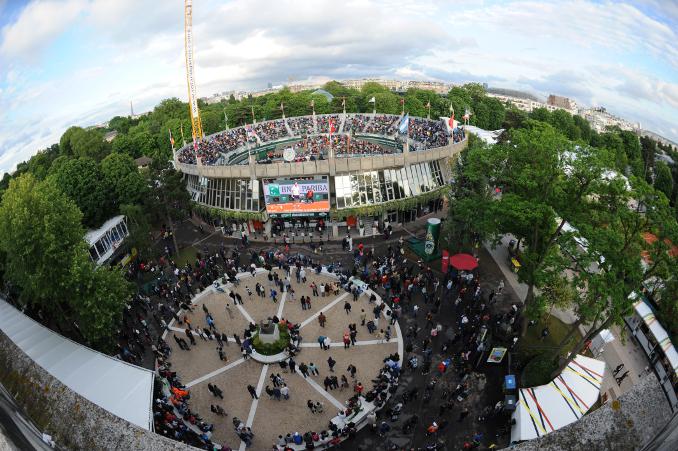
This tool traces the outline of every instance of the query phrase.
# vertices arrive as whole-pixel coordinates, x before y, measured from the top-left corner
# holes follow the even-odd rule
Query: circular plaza
[[[387,371],[388,364],[399,367],[403,353],[402,335],[397,321],[391,321],[391,312],[377,295],[357,281],[341,279],[326,271],[292,266],[289,272],[286,268],[259,269],[237,275],[234,281],[223,284],[221,279],[193,298],[189,309],[184,309],[176,320],[171,323],[165,339],[171,348],[170,367],[190,394],[191,408],[200,413],[204,422],[214,424],[210,440],[233,448],[270,449],[288,435],[292,439],[296,433],[319,448],[338,442],[367,423],[369,413],[380,408],[389,393],[388,387],[397,384],[397,372]],[[260,329],[270,322],[291,332],[290,344],[283,351],[272,354],[260,352],[256,337],[261,335]],[[303,450],[307,444],[296,445],[292,443],[287,445]]]

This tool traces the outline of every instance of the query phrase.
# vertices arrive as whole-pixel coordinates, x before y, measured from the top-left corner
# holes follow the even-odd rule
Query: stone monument
[[[270,319],[266,321],[261,320],[259,327],[259,336],[261,341],[268,344],[276,342],[280,337],[280,333],[278,327],[279,326]]]

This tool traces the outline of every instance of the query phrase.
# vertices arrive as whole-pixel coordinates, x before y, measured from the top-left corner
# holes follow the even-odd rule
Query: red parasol
[[[450,264],[455,268],[461,270],[472,270],[478,267],[478,263],[476,258],[470,254],[460,253],[450,257]]]

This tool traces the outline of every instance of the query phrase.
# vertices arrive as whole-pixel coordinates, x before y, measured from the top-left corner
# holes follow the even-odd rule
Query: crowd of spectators
[[[288,136],[288,132],[284,120],[281,119],[254,124],[254,132],[258,135],[262,142],[267,142],[277,140]]]
[[[395,148],[381,145],[364,140],[358,139],[351,139],[343,141],[342,146],[335,147],[335,155],[338,157],[349,157],[367,155],[381,155],[394,153]]]
[[[317,127],[319,133],[330,133],[330,120],[334,123],[335,132],[339,131],[340,122],[341,122],[338,115],[326,115],[317,117]]]
[[[366,115],[359,114],[348,116],[343,130],[348,131],[352,130],[358,133],[366,133],[384,135],[392,135],[396,133],[399,121],[399,117],[391,115],[378,115],[373,117]]]
[[[225,164],[220,157],[245,145],[248,141],[248,135],[244,127],[238,127],[221,133],[199,143],[197,154],[203,165]],[[311,136],[315,133],[313,117],[297,117],[286,120],[295,136],[310,136],[294,145],[298,158],[294,161],[307,161],[327,155],[328,142],[325,136]],[[329,133],[329,120],[334,120],[337,135],[333,136],[333,146],[336,155],[352,155],[393,153],[393,149],[364,141],[352,139],[349,146],[346,134],[338,135],[340,120],[338,115],[318,116],[317,123],[318,133]],[[414,142],[411,150],[423,150],[447,145],[449,140],[448,134],[442,122],[415,118],[410,118],[409,127],[409,136]],[[370,116],[361,114],[347,116],[344,128],[344,133],[367,133],[388,136],[396,134],[400,121],[399,116],[387,115]],[[254,124],[254,130],[262,142],[274,141],[289,136],[283,119]],[[187,164],[196,164],[196,153],[191,145],[179,151],[178,161]],[[282,150],[269,153],[269,158],[260,160],[259,163],[269,163],[282,158]],[[456,129],[452,136],[453,142],[460,142],[465,136],[463,129]],[[255,143],[255,136],[250,136],[249,141]]]
[[[336,157],[348,157],[368,155],[380,155],[391,154],[397,151],[395,148],[374,143],[366,140],[351,138],[347,134],[333,135],[331,139],[331,146]],[[326,159],[329,153],[330,147],[330,141],[327,136],[313,136],[297,142],[292,147],[295,151],[296,157],[290,162],[299,162],[321,160]],[[266,164],[283,161],[284,148],[280,148],[273,151],[268,152],[265,158],[258,160],[257,163]]]
[[[244,128],[240,127],[234,129],[228,130],[213,136],[208,140],[199,141],[197,155],[201,159],[201,163],[205,165],[213,165],[218,164],[219,158],[225,153],[235,150],[240,147],[246,145],[247,141],[247,134]],[[196,153],[193,147],[189,145],[179,151],[178,159],[180,163],[192,164],[196,164]]]
[[[422,146],[415,145],[415,149],[422,150],[444,146],[448,144],[448,134],[443,123],[440,121],[433,121],[414,118],[410,118],[409,123],[409,137]]]
[[[293,135],[297,136],[306,135],[311,135],[315,133],[315,130],[313,118],[308,116],[304,116],[302,117],[296,117],[287,119],[288,124],[293,132]]]

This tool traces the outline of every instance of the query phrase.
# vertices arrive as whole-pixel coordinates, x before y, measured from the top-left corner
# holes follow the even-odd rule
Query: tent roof
[[[512,416],[517,421],[511,432],[511,441],[522,441],[536,438],[563,427],[580,419],[598,399],[605,368],[604,362],[581,355],[577,355],[561,374],[548,384],[536,387],[520,389],[516,410]]]
[[[98,352],[74,342],[50,330],[19,311],[7,303],[4,299],[0,299],[0,329],[31,359],[63,384],[90,401],[117,416],[146,430],[151,430],[153,420],[152,402],[154,375],[152,371],[136,366]]]

